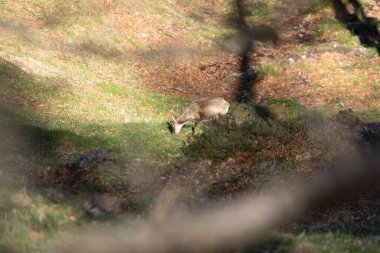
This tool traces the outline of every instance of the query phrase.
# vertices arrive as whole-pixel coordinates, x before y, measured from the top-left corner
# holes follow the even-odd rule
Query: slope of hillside
[[[325,143],[316,141],[309,135],[310,123],[325,127],[324,123],[341,108],[352,108],[367,121],[380,121],[380,59],[378,55],[379,36],[370,34],[377,44],[364,44],[360,35],[348,30],[333,4],[324,0],[294,1],[263,0],[250,2],[247,23],[252,26],[254,49],[248,55],[249,76],[252,82],[251,104],[238,104],[237,99],[245,75],[242,71],[242,44],[245,40],[238,22],[233,1],[217,0],[102,1],[88,0],[19,1],[3,0],[0,4],[0,107],[2,142],[0,198],[0,252],[40,252],[51,242],[72,231],[89,231],[97,224],[108,225],[149,213],[153,208],[161,191],[176,183],[187,190],[177,198],[180,205],[202,208],[218,201],[225,201],[252,190],[258,192],[275,177],[295,178],[319,169],[341,151],[328,153]],[[360,238],[336,231],[326,234],[296,234],[288,230],[285,234],[273,235],[269,241],[251,252],[352,252],[377,250],[378,242],[376,235]],[[232,117],[211,123],[207,128],[201,127],[194,138],[186,126],[180,135],[171,135],[169,124],[172,111],[179,111],[193,98],[221,95],[230,101],[234,110]],[[67,164],[92,151],[100,151],[112,155],[113,165],[93,176],[90,171],[87,184],[78,183],[71,188],[60,181],[72,172]],[[379,27],[380,5],[377,1],[362,1],[362,13],[347,3],[347,15],[359,16],[353,25],[361,25],[370,20],[370,27]],[[327,148],[339,148],[344,144],[338,143]]]

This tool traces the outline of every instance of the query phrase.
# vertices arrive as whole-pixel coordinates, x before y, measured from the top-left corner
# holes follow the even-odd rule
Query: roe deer
[[[214,98],[206,98],[193,101],[188,108],[184,111],[180,117],[176,118],[173,116],[174,123],[172,125],[173,133],[178,134],[183,126],[188,123],[193,122],[195,123],[192,129],[192,133],[194,134],[195,128],[199,123],[203,121],[207,121],[219,115],[223,115],[227,114],[230,105],[227,101],[220,97],[216,97]]]

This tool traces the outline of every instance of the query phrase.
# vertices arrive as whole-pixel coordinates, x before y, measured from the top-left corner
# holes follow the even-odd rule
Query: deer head
[[[177,105],[177,110],[171,110],[173,122],[171,125],[172,131],[172,133],[178,134],[180,131],[183,125],[178,123],[178,119],[177,114],[178,107]]]

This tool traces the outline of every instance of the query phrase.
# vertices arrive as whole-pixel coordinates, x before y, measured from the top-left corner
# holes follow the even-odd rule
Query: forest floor
[[[353,149],[341,136],[330,136],[329,122],[341,108],[352,108],[363,120],[371,122],[380,121],[380,78],[379,37],[380,3],[376,1],[361,1],[362,8],[342,2],[348,13],[341,14],[329,0],[291,1],[253,1],[247,21],[252,26],[253,48],[249,53],[249,70],[252,77],[247,104],[238,101],[243,76],[241,43],[245,40],[236,24],[237,18],[230,1],[219,0],[201,1],[93,1],[89,0],[71,1],[6,1],[0,1],[0,81],[3,86],[0,92],[1,133],[0,158],[0,252],[40,252],[50,243],[71,232],[85,231],[153,213],[158,202],[169,192],[175,195],[175,208],[203,209],[218,203],[224,203],[250,192],[261,192],[269,185],[289,180],[295,180],[322,170],[338,157]],[[370,190],[361,195],[343,200],[333,207],[308,213],[298,223],[285,225],[260,246],[250,248],[243,252],[379,252],[380,201],[376,190]],[[222,119],[199,129],[193,138],[189,127],[185,127],[179,136],[170,134],[171,112],[183,109],[193,98],[221,96],[231,102],[233,121]],[[71,162],[79,158],[96,163],[77,172]],[[364,34],[346,28],[365,25],[375,28]]]

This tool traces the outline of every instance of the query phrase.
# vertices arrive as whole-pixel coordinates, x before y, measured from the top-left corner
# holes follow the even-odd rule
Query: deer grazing
[[[179,118],[175,118],[173,114],[174,124],[173,122],[172,127],[173,133],[178,134],[183,126],[194,121],[194,125],[192,129],[192,133],[195,134],[195,127],[201,122],[207,121],[218,116],[219,115],[223,115],[227,114],[230,105],[227,101],[220,97],[213,98],[206,98],[195,100],[189,105]]]

